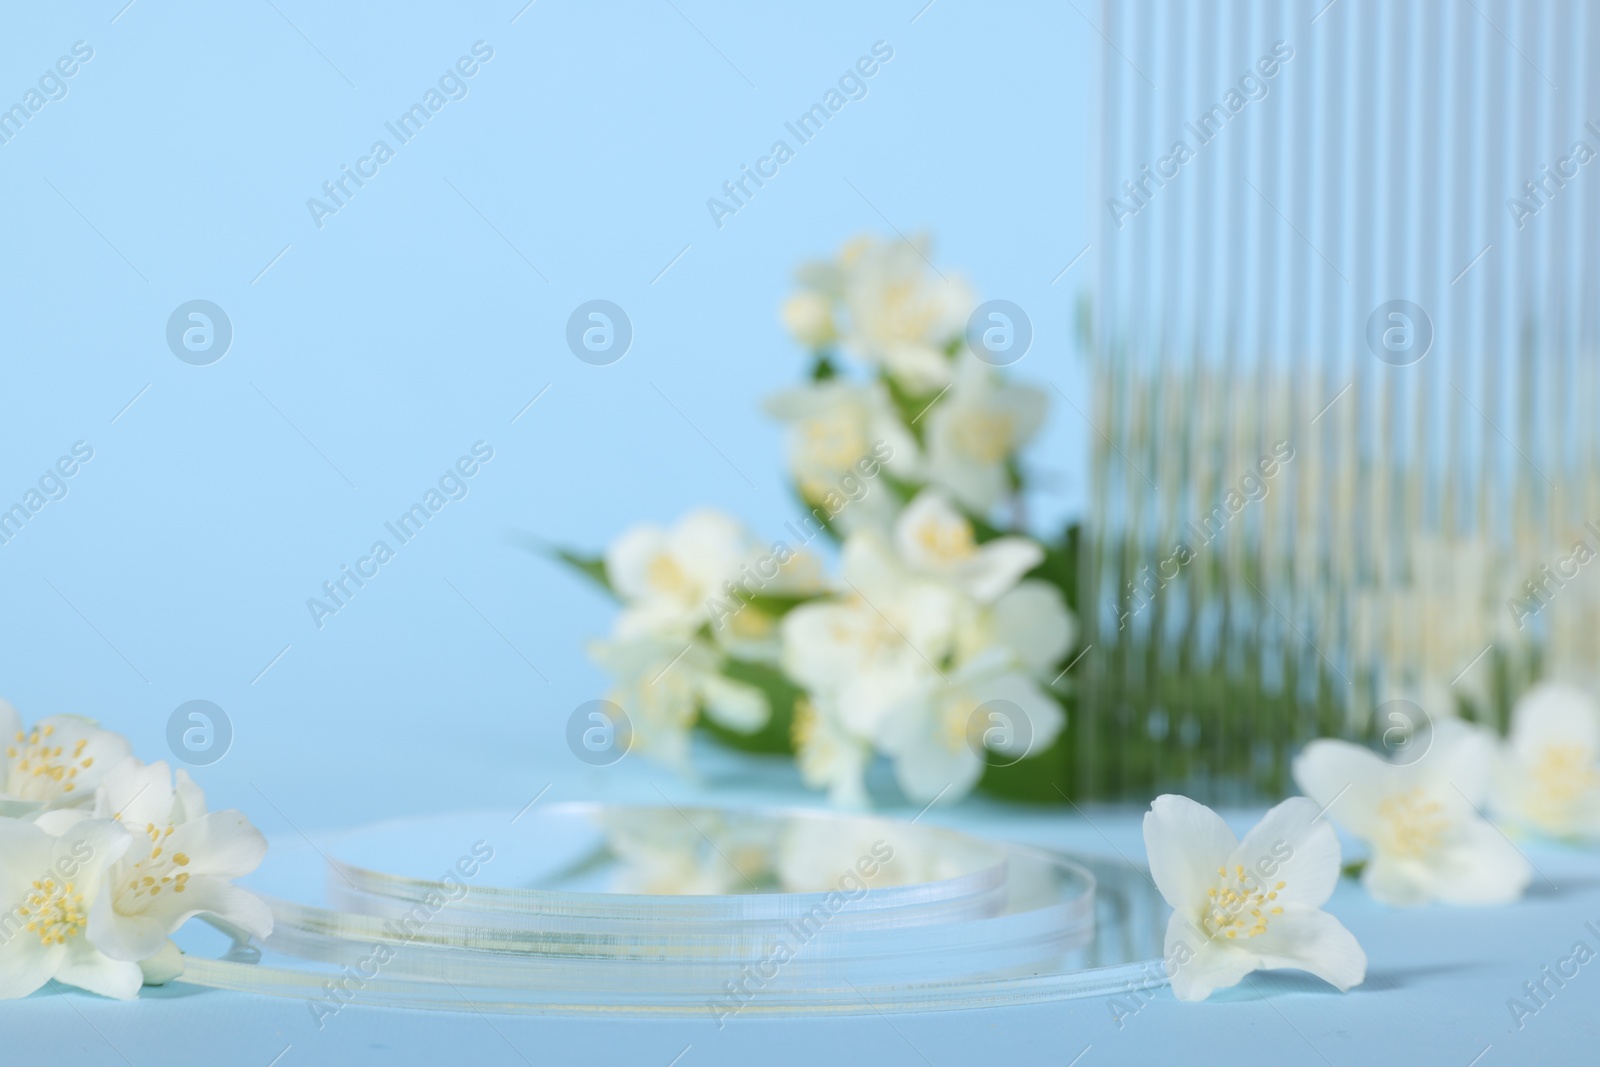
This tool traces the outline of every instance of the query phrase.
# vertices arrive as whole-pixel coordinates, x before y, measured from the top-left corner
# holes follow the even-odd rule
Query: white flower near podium
[[[1313,801],[1297,796],[1275,806],[1240,841],[1216,812],[1182,795],[1157,796],[1144,819],[1144,836],[1151,876],[1164,899],[1174,909],[1165,938],[1164,959],[1175,997],[1186,1002],[1204,1000],[1215,990],[1234,986],[1255,970],[1289,968],[1307,971],[1343,991],[1363,982],[1368,959],[1355,938],[1336,918],[1322,910],[1340,877],[1341,859],[1338,838]]]
[[[819,694],[797,700],[791,734],[798,769],[807,785],[828,790],[830,803],[843,808],[866,808],[870,804],[864,781],[865,771],[875,755],[871,740],[853,733],[844,727],[834,706],[836,698]]]
[[[1502,748],[1495,776],[1495,800],[1497,809],[1514,822],[1554,837],[1588,839],[1600,837],[1600,706],[1586,690],[1564,683],[1545,683],[1527,692],[1514,707],[1509,735]]]
[[[173,777],[163,761],[147,765],[130,755],[127,740],[77,716],[52,716],[23,732],[10,705],[0,700],[0,723],[8,728],[7,790],[0,813],[0,1000],[26,996],[51,979],[112,998],[133,998],[142,984],[159,984],[183,974],[182,955],[169,937],[191,917],[203,914],[239,934],[265,938],[272,930],[271,911],[259,897],[233,885],[231,880],[253,871],[266,855],[266,840],[239,811],[208,812],[203,793],[182,769]]]
[[[1005,535],[979,544],[972,524],[942,493],[929,489],[903,510],[889,538],[871,529],[850,536],[843,551],[843,594],[837,599],[800,605],[787,615],[782,626],[784,671],[807,691],[808,701],[794,731],[799,764],[808,784],[828,786],[836,802],[854,805],[865,799],[860,779],[874,751],[890,756],[900,788],[914,801],[963,796],[976,785],[992,752],[998,761],[1013,763],[1053,744],[1066,719],[1060,705],[1044,688],[1072,639],[1073,622],[1057,590],[1043,583],[1020,579],[1043,559],[1043,550],[1031,539]]]
[[[927,678],[914,694],[891,709],[880,734],[879,747],[893,759],[896,778],[902,790],[913,802],[930,802],[946,791],[959,797],[972,790],[981,776],[989,754],[1011,764],[1053,744],[1066,718],[1059,704],[1019,666],[1009,649],[994,648],[944,677]]]
[[[117,999],[134,998],[144,979],[137,961],[114,959],[105,953],[97,940],[102,923],[94,915],[110,894],[105,873],[127,850],[132,841],[114,822],[77,818],[54,832],[29,821],[0,817],[0,900],[6,910],[0,917],[0,1000],[27,996],[51,980]]]
[[[16,710],[6,701],[0,699],[0,736],[4,742],[4,761],[0,763],[0,816],[22,816],[54,808],[92,805],[98,781],[113,766],[129,756],[130,748],[124,737],[101,728],[92,720],[74,715],[54,715],[41,720],[30,729],[25,729]]]
[[[962,598],[948,584],[911,572],[876,531],[863,531],[847,540],[841,557],[845,594],[840,599],[804,604],[791,611],[782,621],[783,665],[786,673],[832,711],[840,727],[864,741],[876,738],[886,715],[897,703],[911,695],[928,675],[936,675],[952,646]]]
[[[1496,752],[1493,736],[1460,720],[1443,720],[1422,737],[1421,756],[1408,763],[1390,763],[1355,743],[1326,739],[1311,742],[1293,763],[1293,775],[1300,788],[1371,849],[1361,881],[1375,900],[1403,907],[1435,901],[1449,904],[1482,905],[1507,903],[1520,897],[1531,879],[1532,869],[1520,852],[1480,813],[1489,793]]]
[[[686,774],[690,769],[690,730],[698,713],[730,729],[746,733],[759,729],[771,716],[767,700],[759,689],[724,677],[725,656],[703,639],[647,635],[593,642],[589,649],[591,658],[611,675],[614,684],[608,696],[630,716],[631,735],[626,743],[651,758]]]
[[[94,817],[123,827],[131,843],[109,869],[107,889],[94,903],[90,913],[95,943],[106,953],[120,959],[147,960],[163,952],[169,936],[193,915],[211,915],[256,937],[265,938],[272,930],[272,914],[263,900],[231,882],[257,868],[267,853],[267,841],[240,810],[208,811],[203,792],[181,768],[173,775],[163,761],[146,765],[131,757],[107,774],[96,801]]]

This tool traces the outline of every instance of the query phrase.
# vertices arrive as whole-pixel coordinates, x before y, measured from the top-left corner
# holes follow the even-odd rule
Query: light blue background
[[[312,5],[294,0],[212,4],[117,0],[11,10],[0,38],[0,101],[18,98],[79,39],[95,56],[0,152],[0,194],[10,206],[0,273],[7,417],[0,423],[0,507],[12,503],[80,438],[95,457],[0,553],[0,689],[29,719],[51,712],[85,712],[128,734],[147,759],[163,755],[168,715],[191,698],[221,705],[236,730],[231,752],[197,776],[218,804],[242,806],[270,827],[278,816],[308,828],[435,808],[520,803],[572,759],[562,740],[566,715],[605,688],[584,647],[610,628],[611,607],[580,580],[514,542],[519,531],[595,551],[630,524],[715,504],[773,537],[796,512],[783,477],[781,435],[758,401],[803,374],[804,358],[776,318],[797,261],[830,254],[855,233],[934,230],[937,263],[1030,310],[1036,341],[1017,373],[1082,392],[1072,311],[1092,272],[1092,255],[1051,284],[1088,242],[1087,184],[1097,36],[1073,8],[1031,3],[1000,10],[940,0],[915,19],[922,4],[533,3]],[[496,451],[469,487],[319,631],[305,603],[378,537],[479,439]],[[1085,425],[1051,393],[1058,410],[1034,457],[1046,485],[1034,509],[1054,525],[1081,500]],[[568,314],[596,296],[624,306],[636,331],[628,356],[608,368],[580,363],[563,341]],[[231,351],[210,367],[181,363],[164,343],[168,315],[197,297],[220,304],[235,327]],[[784,129],[880,39],[895,55],[811,143],[799,147]],[[407,145],[384,130],[480,39],[495,55]],[[782,136],[797,156],[719,231],[704,202]],[[397,154],[319,230],[305,202],[382,137]]]

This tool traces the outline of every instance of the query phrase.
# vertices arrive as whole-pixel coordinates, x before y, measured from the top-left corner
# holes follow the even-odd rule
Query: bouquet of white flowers
[[[924,240],[883,242],[864,236],[848,243],[835,261],[806,264],[781,312],[788,329],[811,353],[810,381],[769,398],[766,410],[789,427],[789,469],[804,513],[769,544],[723,513],[697,509],[669,527],[645,524],[624,532],[600,558],[557,553],[607,588],[622,605],[614,633],[593,645],[592,655],[615,678],[607,720],[623,721],[631,748],[684,768],[695,727],[741,749],[793,753],[805,780],[842,804],[865,804],[864,773],[878,755],[889,759],[903,793],[918,802],[960,796],[980,784],[1012,796],[1056,800],[1070,690],[1065,671],[1075,651],[1075,527],[1047,544],[1020,529],[1025,474],[1018,455],[1045,419],[1046,396],[1036,388],[1008,381],[1000,369],[1023,355],[1031,329],[1012,304],[976,305],[968,286],[933,269]],[[840,573],[830,578],[814,550],[819,538],[839,544]]]

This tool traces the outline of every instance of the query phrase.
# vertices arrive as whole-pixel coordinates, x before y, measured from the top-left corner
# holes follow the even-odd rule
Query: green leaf
[[[774,618],[780,618],[799,605],[820,599],[820,594],[793,595],[773,595],[764,594],[748,597],[740,597],[746,605]]]
[[[1076,717],[1080,713],[1075,696],[1055,688],[1047,691],[1064,707],[1068,720],[1052,746],[1006,767],[988,766],[977,788],[987,794],[1019,802],[1062,805],[1080,792],[1075,779],[1074,745],[1078,735]],[[1081,527],[1073,522],[1067,526],[1057,542],[1041,542],[1046,556],[1026,577],[1047,582],[1059,589],[1068,608],[1078,615],[1077,569]],[[975,535],[981,543],[1007,533],[981,520],[974,520]],[[1079,647],[1068,648],[1058,670],[1081,660]]]
[[[976,516],[962,509],[972,526],[975,540],[980,544],[1005,536],[1011,536],[1012,532],[1003,529],[991,523],[986,519],[980,516]]]
[[[598,557],[584,557],[568,550],[560,549],[555,551],[555,556],[592,581],[607,593],[616,596],[615,590],[611,587],[603,559]]]
[[[550,543],[529,533],[515,536],[514,541],[523,547],[544,556],[561,561],[580,574],[589,579],[614,598],[618,595],[610,585],[603,558],[596,556],[584,556],[576,552]]]
[[[821,350],[816,353],[816,358],[810,373],[810,377],[813,382],[819,382],[837,378],[838,372],[827,350]]]
[[[793,752],[791,737],[796,702],[805,693],[773,665],[730,657],[724,665],[723,674],[731,681],[756,686],[767,699],[771,713],[766,724],[754,733],[741,733],[715,722],[701,714],[697,725],[725,745],[746,752],[789,754]]]
[[[892,491],[902,504],[907,503],[914,498],[921,489],[924,484],[899,478],[884,469],[880,469],[878,478],[886,487]]]
[[[836,543],[842,542],[842,536],[834,525],[826,507],[820,503],[813,503],[806,500],[798,486],[790,485],[791,489],[797,502],[807,517],[801,521],[809,521],[818,523],[824,533]]]
[[[902,422],[912,434],[920,446],[925,444],[925,414],[931,405],[941,397],[941,391],[914,394],[907,391],[895,378],[884,374],[881,379],[885,384],[891,399]]]
[[[1081,525],[1072,522],[1064,529],[1060,539],[1055,542],[1042,542],[1046,557],[1026,576],[1046,581],[1060,589],[1069,608],[1078,616],[1078,564],[1080,556]]]

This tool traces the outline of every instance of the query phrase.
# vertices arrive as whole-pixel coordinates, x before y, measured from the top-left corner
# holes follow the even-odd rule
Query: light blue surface
[[[0,106],[19,100],[80,40],[94,52],[0,150],[0,194],[10,206],[0,266],[6,418],[0,421],[0,506],[17,501],[80,440],[94,455],[0,552],[0,690],[30,718],[66,710],[96,715],[151,759],[165,754],[168,716],[185,700],[209,699],[227,711],[235,737],[225,759],[194,771],[216,806],[239,806],[277,837],[420,811],[520,805],[550,784],[550,799],[794,797],[760,770],[720,771],[698,788],[631,761],[604,770],[576,766],[561,740],[567,714],[603,686],[582,646],[609,626],[609,608],[577,580],[512,543],[517,530],[596,548],[628,524],[718,504],[770,534],[794,513],[782,480],[778,433],[756,404],[799,374],[801,359],[774,315],[794,264],[863,231],[935,230],[938,261],[1033,316],[1035,349],[1015,373],[1081,394],[1071,315],[1093,259],[1065,269],[1088,243],[1092,84],[1098,41],[1090,4],[721,4],[699,1],[401,4],[103,2],[8,9],[0,36]],[[1343,890],[1333,905],[1370,951],[1373,977],[1347,998],[1292,978],[1271,978],[1200,1009],[1159,998],[1118,1030],[1106,1000],[961,1014],[814,1021],[739,1019],[719,1033],[706,1022],[494,1018],[352,1009],[319,1034],[303,1004],[174,988],[131,1005],[48,991],[0,1008],[5,1062],[208,1064],[619,1062],[637,1063],[1026,1062],[1077,1063],[1426,1062],[1530,1063],[1590,1048],[1600,978],[1584,973],[1520,1033],[1510,1033],[1504,1001],[1600,918],[1600,872],[1592,858],[1541,850],[1534,859],[1555,884],[1507,911],[1391,913]],[[895,57],[753,200],[718,229],[704,204],[880,40]],[[421,534],[319,630],[305,605],[479,440],[495,455]],[[494,51],[449,102],[319,229],[305,205],[480,40]],[[978,804],[945,817],[1012,838],[1139,855],[1136,817],[1026,813]],[[1060,403],[1032,459],[1045,478],[1033,514],[1052,523],[1081,504],[1084,424]],[[620,303],[636,329],[628,356],[609,368],[582,364],[564,346],[568,313],[594,297]],[[178,360],[165,341],[172,310],[196,298],[221,305],[234,327],[227,356],[205,367]]]
[[[1168,991],[984,1011],[813,1019],[735,1017],[721,1030],[708,1014],[678,1020],[539,1017],[412,1012],[349,1005],[318,1030],[313,1012],[302,1002],[172,986],[132,1005],[48,991],[0,1008],[16,1063],[70,1052],[85,1064],[266,1064],[282,1052],[281,1064],[482,1063],[628,1063],[678,1065],[863,1063],[957,1065],[977,1063],[1238,1065],[1242,1063],[1495,1065],[1585,1061],[1600,1033],[1600,979],[1589,962],[1518,1030],[1506,1003],[1584,941],[1595,950],[1600,940],[1584,923],[1600,924],[1600,857],[1559,846],[1523,843],[1540,873],[1523,902],[1507,908],[1395,910],[1375,904],[1351,881],[1343,882],[1327,908],[1351,929],[1370,956],[1367,982],[1344,995],[1298,973],[1259,974],[1202,1004],[1179,1004]],[[970,830],[1116,858],[1143,859],[1139,811],[1094,807],[1083,813],[1022,812],[981,802],[926,817]],[[675,802],[791,802],[796,794],[784,785],[759,787],[731,768],[700,792],[665,780],[559,781],[545,794],[547,802],[579,796],[658,801],[657,785]],[[1229,821],[1242,833],[1260,812],[1236,812]]]

